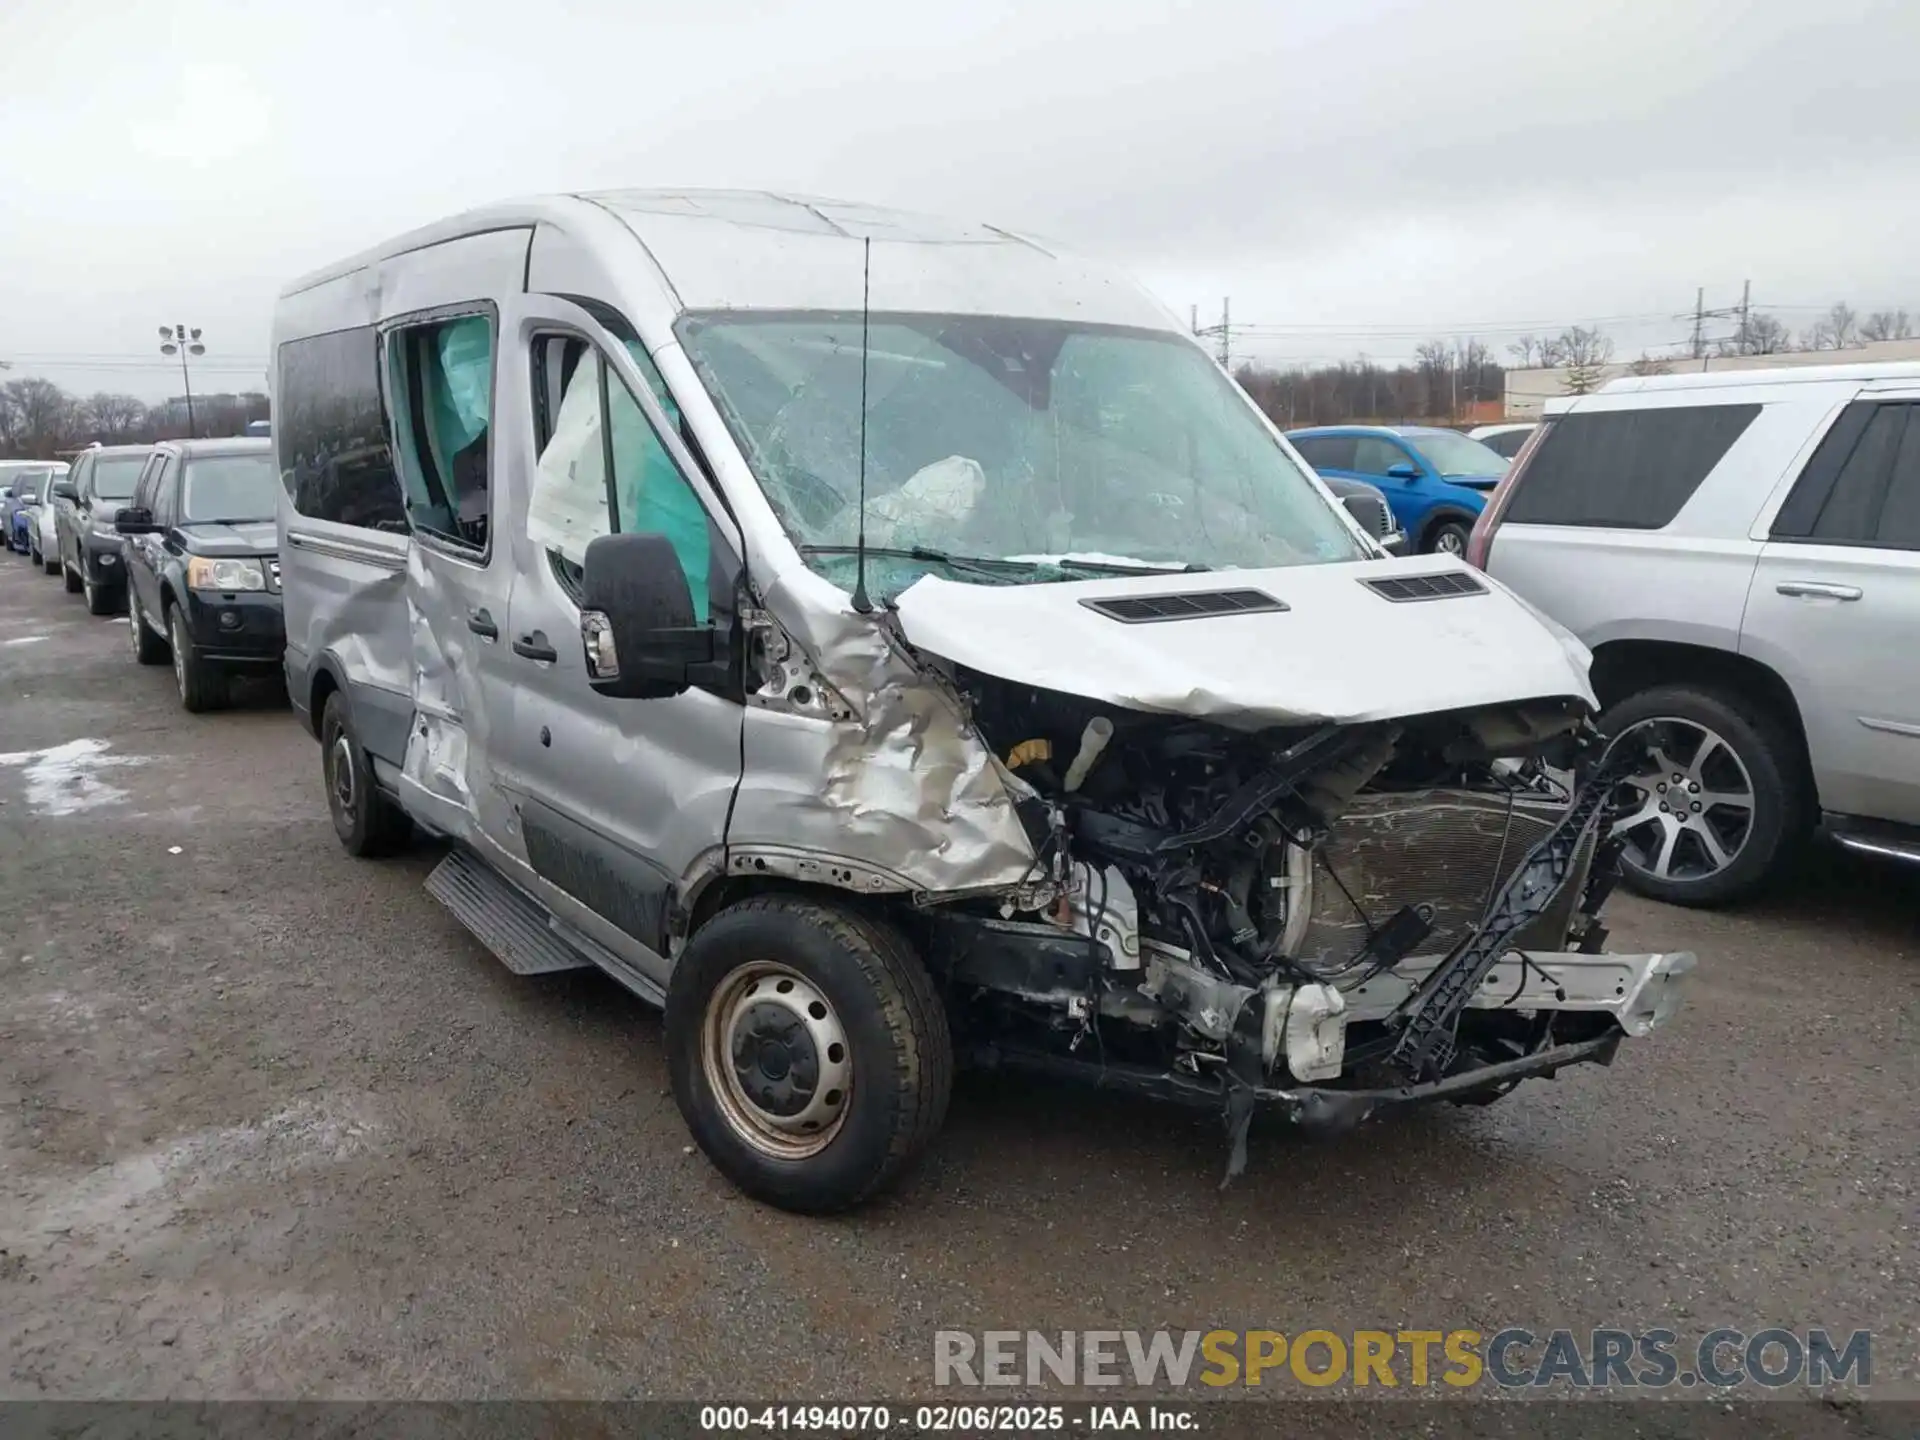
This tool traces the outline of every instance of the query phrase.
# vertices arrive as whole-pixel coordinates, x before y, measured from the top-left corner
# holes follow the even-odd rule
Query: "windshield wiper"
[[[911,560],[943,565],[959,571],[968,571],[993,578],[1003,578],[1010,573],[1024,573],[1034,568],[1030,562],[1015,562],[979,557],[954,556],[935,548],[915,545],[909,548],[867,546],[864,553],[870,557]],[[798,547],[802,555],[851,556],[859,553],[858,547],[847,545],[805,545]]]
[[[1128,576],[1140,576],[1205,573],[1213,568],[1195,561],[1179,565],[1154,565],[1088,560],[1066,557],[1050,558],[1041,563],[1064,569],[1077,569],[1092,573]]]
[[[193,518],[180,522],[185,526],[208,525],[233,525],[269,523],[274,517],[257,517],[211,518],[207,519]]]
[[[1114,575],[1143,576],[1208,572],[1212,567],[1193,562],[1182,565],[1156,566],[1065,557],[1001,558],[956,556],[932,547],[919,546],[896,548],[868,546],[866,552],[869,556],[922,561],[999,576],[1048,568]],[[854,555],[858,547],[805,545],[798,548],[805,555]]]

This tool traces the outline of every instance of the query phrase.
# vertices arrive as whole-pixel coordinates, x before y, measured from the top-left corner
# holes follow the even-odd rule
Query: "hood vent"
[[[1288,611],[1286,604],[1258,590],[1235,589],[1203,592],[1131,595],[1100,599],[1082,599],[1079,603],[1089,609],[1123,623],[1134,624],[1173,621],[1242,614]]]
[[[1361,580],[1363,585],[1390,601],[1407,602],[1446,599],[1487,593],[1486,587],[1470,573],[1458,571],[1434,574]]]

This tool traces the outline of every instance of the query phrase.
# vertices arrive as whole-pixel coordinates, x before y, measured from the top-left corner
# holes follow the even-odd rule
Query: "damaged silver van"
[[[1585,649],[1503,587],[1444,556],[1390,560],[1170,315],[1126,279],[1020,234],[854,205],[760,194],[612,192],[504,204],[410,234],[288,287],[276,307],[274,399],[289,694],[321,744],[326,795],[343,845],[372,856],[423,830],[449,846],[427,888],[517,973],[597,966],[663,1008],[674,1095],[706,1155],[747,1192],[798,1211],[833,1211],[871,1196],[915,1161],[940,1126],[956,1064],[1017,1067],[1218,1109],[1237,1173],[1255,1110],[1336,1129],[1400,1101],[1492,1101],[1523,1079],[1612,1056],[1673,1013],[1691,954],[1607,954],[1598,913],[1616,874],[1610,820],[1633,766],[1595,734]]]

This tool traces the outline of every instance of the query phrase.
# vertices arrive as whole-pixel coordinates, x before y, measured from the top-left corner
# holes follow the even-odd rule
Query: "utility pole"
[[[1743,296],[1739,313],[1739,353],[1748,355],[1751,341],[1750,322],[1750,299],[1751,281],[1743,281]]]
[[[1222,300],[1222,318],[1219,330],[1220,360],[1221,366],[1231,374],[1230,305],[1230,296]]]
[[[206,348],[200,341],[201,329],[182,326],[160,326],[159,331],[162,341],[160,352],[169,356],[178,354],[183,377],[190,439],[194,438],[196,429],[187,356],[203,356]]]
[[[1696,302],[1691,347],[1692,358],[1701,360],[1704,356],[1703,324],[1704,320],[1704,287],[1698,287],[1696,293]]]

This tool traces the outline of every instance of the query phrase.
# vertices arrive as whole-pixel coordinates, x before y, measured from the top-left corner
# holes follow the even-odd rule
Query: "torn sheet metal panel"
[[[510,803],[497,785],[492,766],[497,739],[510,731],[513,696],[497,683],[489,694],[488,677],[497,660],[465,621],[474,601],[441,573],[444,567],[460,564],[415,543],[408,556],[407,612],[412,645],[411,691],[415,713],[401,776],[410,801],[419,800],[430,806],[438,827],[453,838],[502,837],[515,831]]]
[[[1531,610],[1490,579],[1480,593],[1409,603],[1384,598],[1361,582],[1463,571],[1457,563],[1438,557],[1424,561],[1375,561],[1212,573],[1122,577],[1015,587],[968,584],[927,575],[896,599],[902,632],[916,648],[999,678],[1142,711],[1210,719],[1242,729],[1306,722],[1358,723],[1549,697],[1573,697],[1596,704],[1587,676],[1590,652],[1563,629],[1543,625]],[[1286,609],[1127,624],[1086,604],[1116,598],[1248,589],[1263,592]]]
[[[768,610],[789,622],[788,636],[852,709],[852,718],[837,720],[751,709],[746,718],[744,775],[728,834],[730,847],[795,846],[866,863],[901,878],[901,887],[939,892],[1017,885],[1031,876],[1036,854],[1015,813],[1006,773],[943,685],[914,662],[905,647],[889,635],[886,616],[862,616],[848,608],[844,594],[810,572],[791,572],[766,598]],[[794,595],[788,584],[811,593]]]

